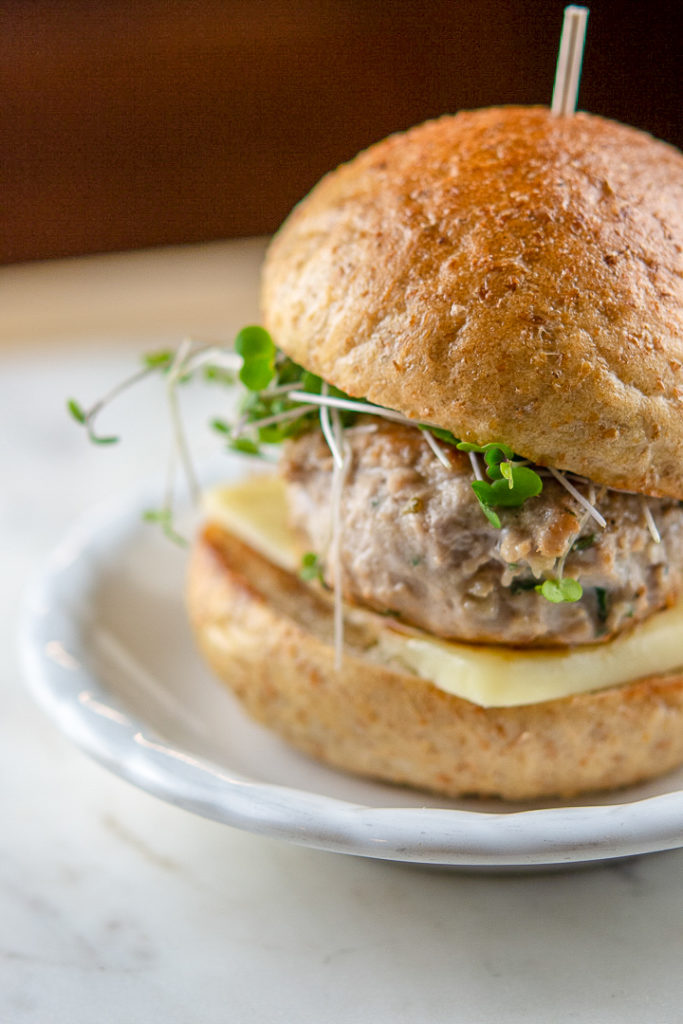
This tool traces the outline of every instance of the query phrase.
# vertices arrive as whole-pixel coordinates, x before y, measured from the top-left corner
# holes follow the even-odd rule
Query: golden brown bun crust
[[[522,707],[485,709],[444,692],[416,677],[378,665],[362,656],[372,639],[366,628],[347,627],[348,652],[341,672],[335,672],[329,604],[291,574],[281,571],[219,527],[210,525],[196,544],[190,566],[188,604],[198,644],[213,670],[232,688],[250,713],[307,754],[351,772],[454,796],[465,794],[521,799],[551,795],[572,796],[582,792],[626,785],[666,772],[683,761],[683,675],[654,678],[599,692]]]
[[[635,129],[586,114],[554,118],[546,108],[492,108],[440,118],[384,140],[327,176],[294,211],[274,239],[265,266],[262,300],[264,322],[279,346],[295,360],[343,390],[452,431],[458,437],[475,442],[502,441],[536,462],[578,472],[602,484],[683,499],[683,154]]]

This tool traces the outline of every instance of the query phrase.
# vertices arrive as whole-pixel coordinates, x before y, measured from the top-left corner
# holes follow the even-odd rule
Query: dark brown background
[[[290,0],[128,0],[0,0],[0,262],[270,232],[299,197],[328,169],[384,134],[446,111],[499,103],[549,103],[564,4],[475,0]],[[631,122],[679,145],[683,143],[677,3],[613,2],[592,3],[579,107]]]

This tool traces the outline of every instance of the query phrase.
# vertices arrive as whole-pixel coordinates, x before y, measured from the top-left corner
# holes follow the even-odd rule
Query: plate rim
[[[74,571],[90,568],[91,578],[97,578],[97,553],[110,550],[135,531],[145,528],[140,515],[155,491],[147,484],[122,497],[106,500],[85,511],[64,535],[24,593],[20,615],[19,652],[24,674],[34,699],[72,743],[115,774],[159,798],[204,817],[257,834],[287,839],[300,845],[374,858],[465,867],[536,867],[599,861],[683,847],[683,789],[620,803],[562,806],[498,812],[452,808],[368,806],[286,785],[267,783],[229,771],[155,738],[153,728],[122,706],[92,673],[80,665],[68,647],[54,648],[56,634],[77,639],[84,625],[77,614],[59,605],[58,596]],[[235,463],[233,473],[243,471],[243,464]]]

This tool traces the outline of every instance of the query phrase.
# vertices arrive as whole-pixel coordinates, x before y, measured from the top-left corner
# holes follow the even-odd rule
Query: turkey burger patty
[[[553,477],[545,474],[542,493],[517,508],[500,509],[501,529],[495,529],[483,515],[471,486],[472,472],[468,456],[449,445],[442,445],[451,469],[436,459],[418,431],[402,425],[367,421],[344,432],[352,454],[341,491],[341,586],[345,599],[400,619],[443,638],[514,645],[568,645],[604,642],[677,599],[683,576],[683,510],[675,499],[653,499],[592,486],[594,498],[607,523],[603,530]],[[288,443],[282,464],[292,525],[310,551],[328,552],[330,542],[332,457],[322,435],[317,430]],[[561,560],[565,575],[579,581],[584,591],[581,601],[555,603],[542,599],[536,590],[539,579],[556,574]],[[323,573],[328,586],[335,587],[334,563],[326,556]],[[656,542],[645,512],[645,500],[660,537]]]

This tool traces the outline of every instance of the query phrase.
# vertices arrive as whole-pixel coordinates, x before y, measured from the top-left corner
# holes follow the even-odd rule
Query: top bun
[[[544,108],[491,108],[443,117],[386,139],[326,176],[292,213],[271,244],[264,271],[263,317],[277,344],[296,361],[344,391],[446,429],[462,439],[479,443],[500,440],[534,462],[580,473],[598,483],[659,496],[683,496],[683,154],[640,131],[584,113],[558,118]]]

